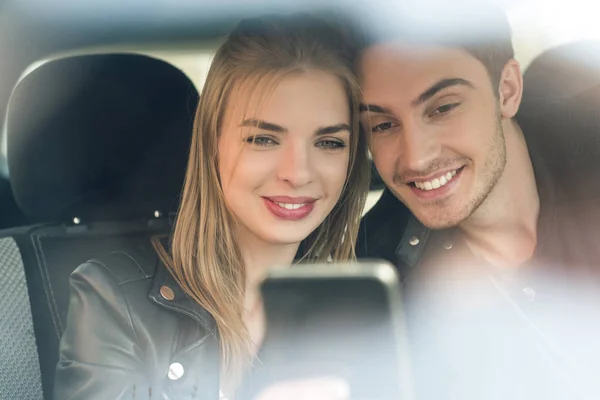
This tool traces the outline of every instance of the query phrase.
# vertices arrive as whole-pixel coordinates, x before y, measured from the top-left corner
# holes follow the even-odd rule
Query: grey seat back
[[[0,399],[22,399],[39,400],[43,399],[42,392],[41,375],[27,286],[24,267],[20,252],[13,238],[1,238],[0,243],[0,295],[0,335],[3,339],[0,348]]]

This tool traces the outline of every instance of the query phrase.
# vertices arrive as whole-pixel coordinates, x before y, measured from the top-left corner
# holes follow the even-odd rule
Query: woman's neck
[[[262,343],[265,331],[266,323],[262,298],[260,294],[260,283],[267,274],[269,269],[276,268],[286,268],[291,265],[298,249],[300,243],[290,244],[271,243],[261,240],[254,235],[248,232],[240,233],[238,239],[246,272],[246,283],[244,305],[245,310],[243,318],[252,343],[251,351],[253,355],[256,355]]]
[[[242,257],[246,271],[246,289],[250,291],[256,289],[269,270],[273,268],[287,268],[292,264],[299,247],[299,243],[287,244],[265,242],[253,235],[248,234],[246,235],[240,235],[240,240],[238,240],[241,250]]]

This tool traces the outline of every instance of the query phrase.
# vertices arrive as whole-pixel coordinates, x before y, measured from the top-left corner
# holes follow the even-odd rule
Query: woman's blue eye
[[[246,142],[252,144],[260,146],[268,146],[275,145],[276,143],[273,139],[269,137],[259,136],[251,136],[246,139]]]

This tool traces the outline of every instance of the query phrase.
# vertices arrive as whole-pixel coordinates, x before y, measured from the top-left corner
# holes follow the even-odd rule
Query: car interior
[[[186,157],[198,94],[190,80],[180,71],[165,62],[140,55],[117,54],[77,56],[45,63],[19,82],[12,95],[7,121],[9,166],[14,196],[24,214],[41,223],[4,231],[4,246],[17,247],[21,257],[12,258],[14,268],[24,267],[36,335],[44,392],[51,392],[59,338],[63,332],[68,304],[68,277],[73,268],[99,252],[107,252],[123,246],[147,246],[151,236],[169,232],[170,221],[184,177]],[[29,118],[31,109],[46,110],[39,118]]]
[[[153,235],[169,235],[185,173],[188,149],[202,78],[191,74],[206,74],[207,56],[240,17],[263,14],[268,8],[276,12],[306,11],[306,5],[295,7],[267,1],[254,6],[242,1],[216,7],[216,2],[168,10],[166,3],[156,4],[152,13],[140,5],[120,9],[114,4],[105,8],[67,7],[66,2],[58,2],[52,10],[32,1],[22,1],[0,9],[0,105],[3,127],[0,139],[0,357],[0,397],[18,399],[51,399],[59,344],[68,307],[69,275],[78,265],[98,254],[125,246],[147,248]],[[559,45],[551,41],[523,55],[525,91],[519,121],[553,135],[563,134],[555,108],[567,107],[590,135],[597,135],[600,123],[596,113],[600,106],[600,41],[565,41]],[[384,185],[374,173],[367,210],[377,201]],[[187,74],[175,65],[191,65]],[[528,47],[522,41],[517,50]],[[158,10],[167,13],[159,19]],[[579,79],[564,79],[575,74]]]

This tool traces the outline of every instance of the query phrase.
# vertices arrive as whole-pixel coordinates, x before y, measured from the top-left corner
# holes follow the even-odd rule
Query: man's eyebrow
[[[239,126],[251,127],[255,127],[264,130],[281,133],[287,132],[287,129],[278,125],[261,120],[253,119],[245,119]]]
[[[425,91],[416,99],[411,102],[411,106],[415,107],[422,104],[431,98],[440,91],[449,87],[462,85],[474,88],[475,86],[470,82],[461,78],[447,78],[439,81]],[[369,112],[385,114],[391,114],[391,112],[387,109],[378,105],[361,103],[359,106],[359,112]]]
[[[361,103],[359,106],[359,111],[362,112],[370,112],[386,114],[390,114],[389,110],[383,107],[377,105],[371,104],[365,104]]]
[[[339,124],[325,127],[319,128],[316,132],[317,135],[321,135],[332,134],[337,133],[342,131],[346,131],[350,132],[351,130],[350,126],[348,124],[343,123]]]
[[[464,79],[460,78],[447,78],[439,81],[426,90],[416,99],[411,102],[411,105],[414,107],[418,106],[424,103],[430,99],[439,92],[449,87],[454,86],[458,86],[463,85],[474,89],[474,85],[470,82]]]

